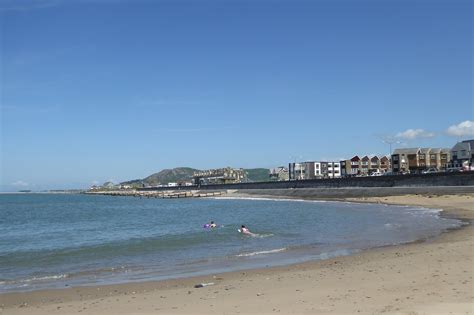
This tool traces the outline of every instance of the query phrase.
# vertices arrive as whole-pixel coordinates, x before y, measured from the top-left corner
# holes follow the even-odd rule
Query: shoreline
[[[341,200],[327,199],[327,201],[335,201],[377,203],[443,208],[440,215],[461,220],[469,224],[447,231],[427,240],[416,241],[408,243],[369,249],[350,255],[289,265],[229,272],[210,275],[157,281],[131,282],[122,284],[76,287],[60,289],[5,293],[0,295],[0,313],[11,314],[22,314],[34,311],[39,314],[60,313],[107,313],[111,314],[136,312],[143,313],[194,313],[198,312],[215,313],[270,313],[280,311],[284,313],[299,313],[356,312],[351,305],[341,302],[342,296],[335,300],[324,298],[325,290],[317,286],[312,288],[312,282],[301,280],[314,278],[323,271],[328,274],[327,285],[333,287],[335,283],[337,291],[343,291],[343,287],[337,285],[341,279],[340,272],[347,275],[351,269],[370,264],[375,260],[381,260],[385,263],[390,263],[394,260],[400,260],[421,250],[442,245],[459,244],[466,255],[461,269],[459,261],[454,263],[461,270],[466,282],[459,286],[465,290],[461,299],[454,299],[455,309],[472,313],[473,292],[472,287],[472,263],[473,259],[472,244],[474,210],[471,204],[474,199],[474,194],[469,194],[434,196],[406,196],[345,198]],[[377,293],[371,293],[370,305],[360,306],[359,313],[388,312],[397,312],[404,310],[405,304],[413,299],[405,297],[388,304],[381,309],[375,300],[384,300],[387,296],[380,295],[381,299],[374,298]],[[311,304],[309,298],[302,303],[298,298],[298,292],[310,292],[324,299],[325,310],[317,307],[322,303]],[[253,305],[247,306],[238,304],[243,298],[260,303],[265,300],[262,306]],[[362,280],[374,275],[374,271],[357,272]],[[213,286],[197,289],[193,288],[195,284],[214,282]],[[407,308],[411,310],[427,306],[426,301]],[[281,287],[281,278],[286,278],[291,285]],[[399,275],[395,274],[395,278],[385,285],[399,282]],[[426,263],[426,256],[413,266]],[[428,301],[429,306],[445,302],[433,300],[434,304]],[[356,285],[350,295],[355,295],[358,290]],[[287,302],[278,307],[282,300]],[[257,197],[252,194],[245,194],[250,197]],[[217,295],[225,296],[218,300]],[[376,266],[383,269],[384,264]],[[262,196],[275,199],[274,196]],[[417,292],[421,290],[413,285]],[[248,286],[253,294],[248,293]],[[246,283],[245,287],[241,286],[242,282]],[[444,266],[437,266],[437,270]]]

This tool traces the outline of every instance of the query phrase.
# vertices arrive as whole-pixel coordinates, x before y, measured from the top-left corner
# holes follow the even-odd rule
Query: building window
[[[431,160],[435,160],[436,159],[436,155],[432,155],[430,156]]]

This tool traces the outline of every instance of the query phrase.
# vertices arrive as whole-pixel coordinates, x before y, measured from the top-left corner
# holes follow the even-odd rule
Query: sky
[[[230,166],[238,168],[275,167],[294,161],[333,160],[368,154],[387,154],[396,147],[451,147],[458,141],[474,138],[473,71],[473,3],[469,0],[314,0],[188,0],[0,0],[0,52],[1,158],[0,191],[84,188],[110,180],[117,182],[145,177],[162,169],[186,166],[201,169]]]

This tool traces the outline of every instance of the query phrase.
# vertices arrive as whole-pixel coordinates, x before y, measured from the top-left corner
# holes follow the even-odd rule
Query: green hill
[[[192,181],[194,172],[197,172],[201,170],[186,167],[178,167],[180,168],[169,169],[165,169],[157,173],[155,173],[143,179],[138,179],[125,182],[122,182],[121,185],[130,185],[136,187],[140,187],[144,185],[155,186],[160,184],[165,185],[171,182],[188,181]],[[252,182],[269,181],[269,170],[264,168],[256,168],[254,169],[245,169],[247,176],[247,181]]]
[[[253,169],[245,169],[245,173],[246,171],[248,181],[255,182],[269,181],[269,169],[263,168],[255,168]]]
[[[157,173],[155,173],[143,179],[140,179],[124,182],[120,184],[124,185],[139,186],[146,185],[155,186],[159,184],[167,184],[171,182],[186,181],[191,181],[193,177],[194,172],[199,171],[199,170],[191,168],[185,167],[178,168],[170,169],[165,169]]]
[[[199,170],[191,168],[185,167],[178,168],[170,169],[165,169],[157,173],[151,175],[142,180],[143,182],[150,185],[162,184],[166,184],[170,182],[185,181],[192,180],[194,172],[199,171]]]

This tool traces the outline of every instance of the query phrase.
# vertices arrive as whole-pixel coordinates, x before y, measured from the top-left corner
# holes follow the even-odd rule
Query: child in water
[[[215,228],[218,226],[213,222],[215,221],[210,221],[210,223],[207,223],[202,227],[207,228]]]
[[[250,230],[244,225],[242,225],[240,231],[243,234],[251,235],[255,235],[254,233],[250,232]]]

